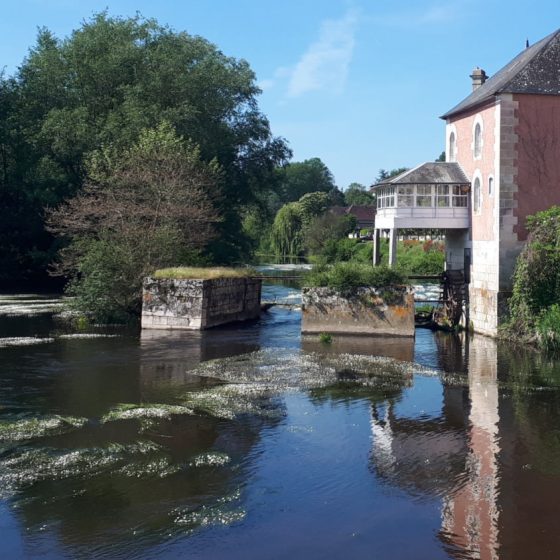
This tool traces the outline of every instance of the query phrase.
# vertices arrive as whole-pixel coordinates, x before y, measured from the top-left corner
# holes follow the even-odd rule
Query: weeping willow
[[[303,251],[303,242],[304,238],[303,231],[303,223],[301,206],[297,203],[291,203],[282,207],[278,212],[273,223],[271,235],[272,246],[276,254],[282,256],[295,256],[300,255]]]

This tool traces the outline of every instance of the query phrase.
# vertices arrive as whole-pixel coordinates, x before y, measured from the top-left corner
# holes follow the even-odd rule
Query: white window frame
[[[484,125],[482,117],[480,114],[477,114],[473,122],[472,129],[472,141],[471,148],[474,160],[478,160],[482,159],[483,150],[484,144]],[[477,134],[476,136],[477,126],[480,130],[479,142],[477,144]]]
[[[484,198],[483,189],[484,181],[481,172],[477,169],[474,174],[473,177],[471,189],[472,193],[471,203],[472,205],[472,213],[477,216],[482,214],[483,202]],[[478,209],[475,203],[476,199],[476,188],[477,180],[479,185],[478,194]]]

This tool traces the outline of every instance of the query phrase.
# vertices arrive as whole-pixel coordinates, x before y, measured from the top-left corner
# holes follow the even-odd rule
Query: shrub
[[[560,207],[556,206],[527,218],[527,228],[529,232],[528,242],[517,259],[513,282],[513,294],[510,300],[510,320],[505,330],[507,334],[534,339],[536,333],[540,342],[548,347],[554,343],[548,334],[555,332],[554,321],[557,314],[555,310],[560,302],[560,252],[557,248],[560,244]]]
[[[317,267],[306,276],[306,285],[317,287],[328,287],[336,290],[345,295],[358,287],[366,286],[375,287],[382,287],[406,284],[407,282],[405,275],[394,269],[381,266],[375,267],[362,264],[352,263],[339,263],[332,266]]]
[[[560,351],[560,305],[554,304],[543,311],[537,319],[536,330],[538,335],[539,345],[548,350]]]

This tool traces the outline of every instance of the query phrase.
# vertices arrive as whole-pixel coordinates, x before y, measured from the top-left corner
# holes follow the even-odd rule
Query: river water
[[[418,330],[415,339],[335,339],[329,346],[300,336],[300,310],[292,307],[272,307],[259,321],[202,332],[126,332],[109,327],[72,331],[51,317],[61,300],[31,295],[0,297],[0,558],[194,558],[213,559],[416,558],[560,558],[560,363],[524,349],[495,343],[489,339]],[[297,302],[298,291],[278,284],[264,287],[264,299]]]

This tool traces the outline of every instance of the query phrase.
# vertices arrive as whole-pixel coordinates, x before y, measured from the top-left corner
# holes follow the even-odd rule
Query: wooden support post
[[[390,229],[389,244],[389,260],[388,264],[390,268],[396,265],[397,257],[397,244],[398,230],[395,228]]]
[[[380,249],[380,230],[376,228],[373,233],[373,266],[379,266],[381,258]]]

